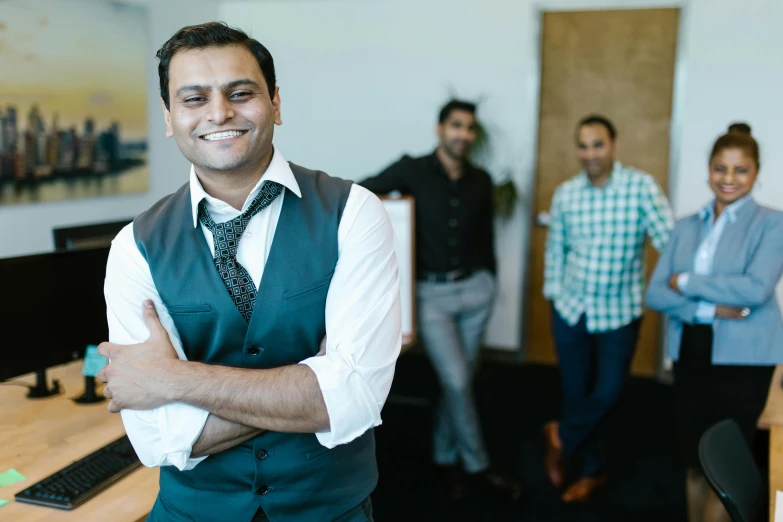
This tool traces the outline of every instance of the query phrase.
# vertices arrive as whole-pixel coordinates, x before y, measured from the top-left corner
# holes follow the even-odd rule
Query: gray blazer
[[[783,362],[783,320],[775,293],[776,285],[783,274],[783,212],[760,206],[751,200],[737,210],[736,221],[728,222],[718,244],[713,263],[713,276],[693,275],[695,255],[701,240],[704,223],[697,213],[678,221],[654,271],[646,296],[647,306],[668,316],[667,337],[669,356],[678,361],[683,323],[693,323],[699,300],[721,305],[751,308],[751,314],[747,319],[739,320],[716,318],[712,325],[714,334],[712,360],[713,364],[736,365],[775,365]],[[685,290],[681,294],[669,288],[668,282],[671,274],[691,273]]]

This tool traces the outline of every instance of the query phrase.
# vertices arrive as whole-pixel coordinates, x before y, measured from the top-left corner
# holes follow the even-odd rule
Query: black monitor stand
[[[95,391],[95,378],[91,376],[85,376],[85,390],[84,394],[78,397],[71,399],[75,402],[81,404],[88,404],[97,403],[105,400],[105,397],[101,395],[97,395]]]
[[[51,389],[48,386],[45,369],[36,371],[36,384],[32,386],[29,386],[29,391],[27,397],[32,399],[43,398],[58,394],[60,393],[60,385],[59,380],[55,379],[53,381],[53,385]]]

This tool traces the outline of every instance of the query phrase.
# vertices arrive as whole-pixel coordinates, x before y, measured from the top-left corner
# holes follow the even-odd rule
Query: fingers
[[[153,301],[148,299],[143,302],[142,307],[142,313],[144,321],[150,332],[150,338],[157,338],[167,334],[166,329],[162,326]]]
[[[98,353],[103,356],[109,359],[112,357],[112,352],[115,345],[111,343],[107,342],[102,342],[98,347]]]
[[[108,378],[106,374],[106,369],[109,367],[107,366],[103,368],[102,368],[97,375],[97,379],[101,382],[107,383],[108,382]]]
[[[103,395],[110,400],[107,408],[110,413],[118,413],[122,410],[118,405],[113,399],[113,396],[108,386],[106,386],[103,391]]]

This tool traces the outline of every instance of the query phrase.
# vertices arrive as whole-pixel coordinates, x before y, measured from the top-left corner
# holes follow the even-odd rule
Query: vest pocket
[[[165,305],[170,315],[171,314],[183,314],[202,313],[211,312],[211,308],[210,304],[207,303],[203,304],[189,304],[181,305],[167,304]]]
[[[306,454],[307,460],[312,460],[321,456],[331,451],[328,447],[321,446],[320,447],[313,451],[309,452]]]
[[[313,282],[298,287],[291,290],[284,291],[283,295],[283,299],[287,301],[288,300],[303,296],[309,293],[320,289],[329,284],[334,273],[334,270],[326,276]]]

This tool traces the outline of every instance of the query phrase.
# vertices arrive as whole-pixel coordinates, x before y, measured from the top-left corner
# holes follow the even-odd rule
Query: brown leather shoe
[[[557,488],[562,487],[564,474],[561,461],[562,453],[562,442],[559,436],[559,423],[555,421],[551,421],[544,425],[543,430],[543,434],[546,450],[544,461],[544,466],[546,474],[550,482]]]
[[[583,477],[573,484],[562,494],[561,499],[565,502],[569,503],[584,502],[588,500],[596,491],[605,485],[607,479],[605,475],[600,477]]]

